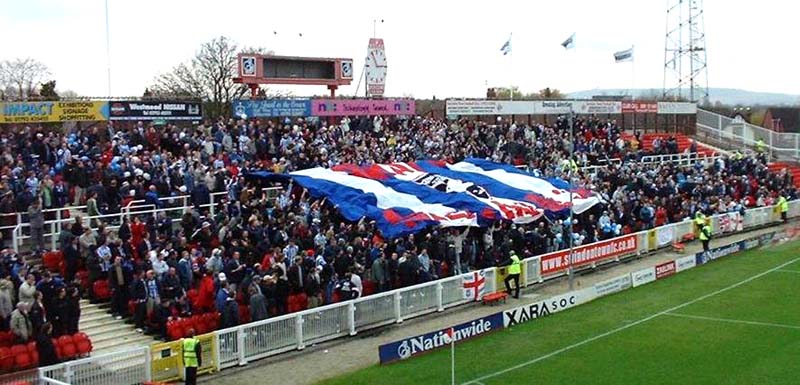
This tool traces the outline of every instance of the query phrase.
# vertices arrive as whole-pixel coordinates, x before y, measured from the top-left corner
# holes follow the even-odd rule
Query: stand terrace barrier
[[[159,198],[159,201],[166,205],[171,205],[182,201],[181,205],[157,209],[151,204],[144,204],[143,200],[133,201],[121,208],[119,212],[94,216],[80,216],[84,226],[96,229],[97,220],[121,222],[123,218],[134,216],[151,215],[156,218],[159,214],[167,215],[172,214],[178,217],[194,207],[190,202],[188,195]],[[74,222],[76,218],[62,218],[62,212],[79,209],[83,209],[87,206],[75,206],[56,209],[43,210],[43,213],[55,213],[56,219],[45,221],[43,239],[49,239],[50,249],[58,249],[57,240],[62,227]],[[27,218],[27,213],[0,214],[0,218],[16,217],[16,225],[8,225],[0,227],[0,231],[12,231],[12,247],[15,251],[19,252],[24,240],[30,239],[29,230],[30,226],[28,222],[22,220]],[[227,196],[227,192],[210,193],[210,203],[199,205],[199,209],[208,209],[210,216],[214,216],[217,205]],[[283,189],[279,187],[269,187],[262,190],[270,200],[277,200]],[[111,230],[119,229],[119,225],[110,225],[105,228]]]
[[[771,158],[781,160],[796,161],[800,160],[800,134],[794,133],[785,133],[777,132],[741,121],[698,108],[697,113],[697,136],[699,140],[729,150],[755,149],[757,140],[762,139]]]
[[[462,276],[455,276],[352,300],[328,305],[217,331],[212,333],[215,337],[207,340],[212,349],[211,356],[217,371],[232,367],[245,365],[251,361],[293,350],[302,350],[307,346],[390,324],[400,323],[407,319],[437,312],[471,302],[463,297]],[[154,376],[151,370],[154,354],[162,354],[156,350],[164,344],[156,344],[152,347],[141,347],[38,369],[38,383],[97,385],[112,383],[116,385],[139,384],[160,377],[174,378],[180,375],[181,367],[177,359],[165,356],[165,361],[157,366],[163,373]],[[671,244],[694,232],[692,220],[685,221],[615,238],[604,242],[620,244],[635,239],[636,246],[577,267],[576,272],[639,255]],[[542,260],[565,251],[560,251],[524,259],[524,276],[520,283],[528,287],[566,274],[566,269],[546,274],[542,274]],[[780,221],[780,211],[774,206],[746,210],[741,225],[745,229],[774,224]],[[501,268],[484,268],[487,294],[501,290],[496,281]],[[604,246],[601,242],[582,246],[584,255],[594,256],[594,252],[614,251],[616,246]],[[800,217],[800,199],[790,202],[789,218]],[[711,216],[712,223],[719,222],[721,215]]]

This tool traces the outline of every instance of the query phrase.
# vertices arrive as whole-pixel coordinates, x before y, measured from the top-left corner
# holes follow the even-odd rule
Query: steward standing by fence
[[[197,371],[199,366],[202,365],[202,350],[200,341],[196,338],[194,329],[189,329],[188,333],[190,337],[182,339],[183,362],[185,370],[185,374],[184,381],[186,385],[196,385]]]
[[[519,298],[520,286],[521,262],[519,258],[513,250],[510,253],[510,263],[508,266],[508,274],[504,280],[506,288],[506,292],[511,296],[511,287],[509,282],[513,280],[515,284],[515,291],[514,298]]]
[[[789,206],[788,201],[785,195],[786,194],[781,194],[777,202],[778,207],[780,211],[781,218],[783,222],[787,222],[788,220],[788,214]]]
[[[710,224],[707,222],[703,224],[700,230],[699,238],[702,242],[704,254],[709,251],[709,242],[711,237],[712,231]]]

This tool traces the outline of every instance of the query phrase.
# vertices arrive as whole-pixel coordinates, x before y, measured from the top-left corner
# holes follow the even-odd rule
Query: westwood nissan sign
[[[109,103],[110,115],[110,120],[183,120],[198,121],[202,119],[202,104],[198,102],[150,101],[113,101]]]

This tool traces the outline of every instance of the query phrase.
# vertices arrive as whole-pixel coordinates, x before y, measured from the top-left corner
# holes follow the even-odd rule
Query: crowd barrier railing
[[[272,318],[212,332],[202,337],[204,373],[245,365],[252,361],[294,350],[302,350],[307,346],[391,324],[401,323],[408,319],[442,311],[472,302],[464,297],[463,274],[438,280]],[[182,374],[180,344],[174,342],[142,347],[69,362],[39,369],[38,380],[53,380],[55,384],[78,384],[95,385],[113,383],[118,385],[137,384],[153,380],[177,380]],[[670,245],[695,231],[693,221],[688,220],[614,238],[611,242],[634,238],[638,244],[627,252],[575,267],[575,272],[634,257]],[[566,270],[542,275],[542,259],[565,250],[523,259],[523,286],[535,285],[567,274]],[[780,221],[780,212],[777,206],[748,209],[742,217],[742,230],[774,224]],[[504,267],[494,267],[481,270],[488,293],[503,290]],[[800,217],[800,200],[789,202],[789,217]],[[724,214],[711,216],[712,223],[718,223]],[[723,230],[717,225],[714,231],[718,233]]]
[[[107,225],[111,223],[121,223],[123,218],[129,219],[133,216],[151,216],[156,217],[160,214],[179,216],[195,207],[190,203],[188,195],[162,198],[158,200],[169,207],[157,208],[152,204],[144,204],[144,201],[133,201],[129,204],[121,208],[119,212],[93,216],[81,215],[82,225],[96,230],[99,221],[106,222],[106,230],[115,230],[119,229],[119,224]],[[75,221],[75,217],[62,218],[62,212],[66,210],[73,210],[75,207],[67,207],[60,209],[42,211],[56,212],[56,219],[45,221],[45,232],[43,236],[45,243],[53,250],[60,248],[57,243],[58,237],[63,227],[71,225]],[[30,224],[22,220],[26,217],[27,213],[4,214],[17,216],[17,225],[0,226],[0,231],[11,231],[12,248],[18,253],[25,240],[31,239],[29,232]],[[210,203],[198,205],[200,209],[209,209],[209,215],[214,216],[216,207],[229,192],[218,192],[210,194]],[[267,193],[267,199],[277,200],[283,189],[279,187],[269,187],[262,190]],[[181,205],[173,206],[177,201],[182,201]],[[85,208],[84,205],[77,208]]]

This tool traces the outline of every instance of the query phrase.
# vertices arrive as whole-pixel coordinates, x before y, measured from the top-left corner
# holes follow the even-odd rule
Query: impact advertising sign
[[[182,120],[197,121],[202,120],[202,104],[198,102],[146,101],[112,101],[110,104],[110,120],[140,120],[144,121],[155,120]]]
[[[307,99],[273,99],[269,100],[236,100],[232,102],[232,109],[236,117],[242,117],[243,115],[247,117],[304,117],[311,116],[311,100]]]
[[[447,346],[451,343],[451,338],[448,333],[451,328],[443,329],[393,342],[379,346],[379,358],[381,364],[389,363],[400,360],[404,360],[423,353]],[[486,317],[480,318],[454,326],[452,328],[455,342],[479,336],[495,330],[502,329],[504,326],[502,313],[496,313]]]
[[[109,117],[108,103],[100,101],[46,101],[44,102],[26,102],[0,103],[0,123],[38,123],[57,122],[80,121],[106,121]]]

